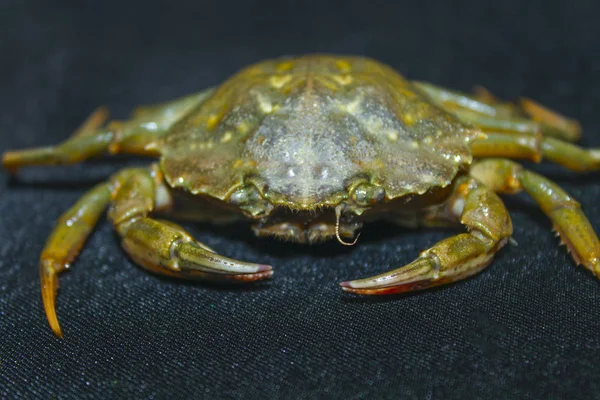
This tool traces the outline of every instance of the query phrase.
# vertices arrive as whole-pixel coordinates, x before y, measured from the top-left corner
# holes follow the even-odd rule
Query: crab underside
[[[600,242],[577,202],[556,184],[508,159],[528,159],[539,163],[544,158],[576,171],[600,170],[600,149],[583,149],[571,143],[580,138],[579,124],[526,99],[514,104],[500,101],[480,87],[471,95],[420,82],[409,81],[385,65],[363,57],[315,55],[266,61],[246,68],[218,87],[163,104],[139,108],[129,120],[106,123],[107,113],[103,107],[93,114],[70,139],[57,146],[4,153],[3,165],[12,172],[29,165],[72,164],[103,153],[160,156],[160,161],[147,168],[126,169],[92,189],[61,217],[41,254],[40,269],[43,304],[52,330],[62,336],[54,308],[59,273],[68,268],[105,209],[130,257],[139,265],[158,274],[191,279],[253,281],[271,277],[272,267],[225,258],[196,240],[176,224],[152,216],[158,214],[218,222],[251,218],[256,234],[309,243],[334,238],[346,245],[354,243],[362,223],[383,218],[407,226],[464,225],[466,232],[438,242],[407,266],[373,277],[340,283],[345,291],[361,294],[388,294],[426,288],[459,280],[481,271],[512,235],[512,221],[497,193],[528,192],[550,219],[575,260],[600,277]]]

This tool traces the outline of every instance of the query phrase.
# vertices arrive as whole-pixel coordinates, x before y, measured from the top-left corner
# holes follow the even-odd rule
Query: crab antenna
[[[346,242],[340,237],[339,233],[339,229],[341,213],[343,207],[344,206],[340,205],[335,208],[336,217],[335,232],[335,234],[337,239],[339,243],[345,246],[352,246],[356,244],[360,235],[360,233],[357,235],[353,242]]]

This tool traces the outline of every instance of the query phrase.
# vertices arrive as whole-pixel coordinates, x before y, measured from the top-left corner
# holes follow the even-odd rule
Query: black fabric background
[[[191,232],[210,246],[231,257],[273,264],[277,269],[272,281],[246,288],[222,287],[157,278],[136,267],[122,252],[109,224],[103,219],[70,272],[62,275],[57,311],[66,336],[57,340],[47,326],[40,301],[37,260],[54,222],[85,190],[123,166],[141,162],[122,157],[70,167],[31,168],[12,179],[0,171],[0,398],[129,398],[336,399],[600,398],[600,284],[589,272],[575,266],[550,232],[550,224],[530,200],[522,196],[506,199],[513,215],[518,246],[507,246],[488,269],[472,279],[444,288],[402,296],[365,298],[343,294],[337,282],[378,273],[412,260],[421,250],[454,232],[450,230],[405,231],[383,224],[365,227],[358,245],[348,249],[335,243],[306,247],[255,238],[245,226],[219,227],[185,224]],[[0,150],[57,143],[67,137],[98,104],[109,104],[118,118],[138,104],[164,101],[220,82],[241,67],[267,57],[308,52],[362,53],[386,62],[409,76],[464,90],[478,83],[507,99],[527,95],[582,121],[585,131],[584,146],[600,146],[600,46],[599,7],[595,1],[409,1],[171,2],[4,0],[0,6]],[[554,179],[579,199],[593,225],[600,231],[600,173],[574,174],[552,165],[533,166]]]

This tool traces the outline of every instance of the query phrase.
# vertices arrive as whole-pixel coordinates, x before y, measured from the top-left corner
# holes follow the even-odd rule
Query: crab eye
[[[238,205],[244,205],[248,204],[254,200],[258,199],[258,194],[256,190],[253,186],[246,186],[237,189],[236,191],[231,194],[228,200],[231,204]]]
[[[351,198],[358,204],[364,206],[374,205],[382,202],[385,198],[385,189],[382,187],[374,185],[368,183],[364,183],[359,185],[353,190],[351,194]]]
[[[256,216],[265,214],[270,207],[267,201],[262,198],[255,186],[247,185],[248,186],[241,187],[232,193],[228,199],[229,203],[238,206],[238,207],[251,215]]]

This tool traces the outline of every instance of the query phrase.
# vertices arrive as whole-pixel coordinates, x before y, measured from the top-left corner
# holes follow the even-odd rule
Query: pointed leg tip
[[[63,336],[62,330],[61,329],[59,325],[55,325],[57,326],[51,326],[51,328],[54,333],[58,338],[62,338]]]
[[[2,157],[1,161],[3,166],[9,173],[13,175],[17,173],[17,169],[16,165],[18,157],[16,152],[10,151],[8,151],[3,154],[2,153]]]
[[[62,338],[62,331],[59,323],[57,317],[54,307],[52,304],[51,308],[47,308],[45,309],[48,322],[50,327],[54,333],[57,337]]]
[[[46,314],[49,325],[51,329],[57,337],[62,338],[63,334],[59,323],[57,317],[54,307],[50,308],[52,309],[46,308]]]
[[[588,267],[594,274],[596,278],[600,279],[600,258],[595,258],[590,261],[590,266]]]
[[[42,259],[40,265],[40,277],[42,301],[47,320],[50,326],[55,335],[60,338],[62,337],[62,331],[59,324],[56,312],[56,292],[58,288],[58,280],[57,273],[54,266],[51,261]]]
[[[352,288],[351,281],[344,281],[339,283],[339,285],[345,290],[349,288]]]

